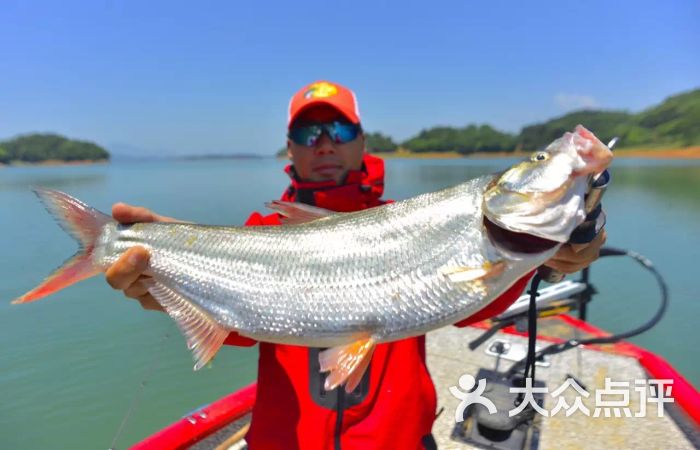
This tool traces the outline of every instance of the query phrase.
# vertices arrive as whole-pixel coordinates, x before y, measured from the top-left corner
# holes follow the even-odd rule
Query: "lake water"
[[[8,168],[0,170],[0,340],[3,349],[0,364],[0,448],[108,448],[142,380],[153,370],[143,394],[116,447],[124,448],[189,412],[255,380],[257,349],[223,348],[213,365],[193,374],[191,357],[174,323],[163,314],[147,312],[107,286],[102,277],[96,277],[39,302],[18,307],[8,302],[31,288],[76,250],[76,244],[58,228],[30,191],[31,185],[63,190],[104,211],[109,211],[112,203],[119,200],[149,207],[160,213],[190,221],[215,224],[241,224],[252,210],[261,210],[265,201],[278,198],[288,181],[282,171],[284,162],[271,160],[121,162],[97,166]],[[614,163],[612,184],[603,202],[608,213],[608,245],[635,250],[651,259],[666,278],[672,300],[666,316],[657,327],[632,341],[664,356],[696,386],[700,386],[698,259],[700,255],[700,161],[661,161],[619,160]],[[590,322],[613,332],[631,329],[651,316],[657,307],[658,291],[654,280],[635,263],[623,258],[608,258],[594,265],[591,276],[600,293],[589,308]],[[509,161],[465,160],[387,160],[387,198],[401,199],[458,183],[466,179],[505,168]]]

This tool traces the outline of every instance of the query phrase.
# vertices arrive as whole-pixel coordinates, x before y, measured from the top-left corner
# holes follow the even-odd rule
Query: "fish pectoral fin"
[[[224,328],[210,317],[208,313],[177,291],[151,279],[143,281],[149,292],[158,302],[175,322],[186,337],[188,348],[192,351],[195,362],[194,370],[199,370],[214,357],[230,332]]]
[[[326,378],[324,388],[329,391],[345,383],[345,391],[350,393],[357,387],[369,365],[376,343],[375,339],[371,337],[365,337],[343,346],[334,347],[320,352],[319,357],[320,368],[321,372],[330,372]]]
[[[330,210],[300,203],[281,201],[272,201],[265,204],[268,208],[277,212],[285,216],[281,223],[286,224],[298,224],[310,222],[315,220],[333,215],[338,213]]]
[[[442,274],[449,278],[450,281],[454,283],[466,283],[481,280],[485,280],[501,275],[505,269],[506,265],[504,261],[501,260],[494,262],[487,261],[482,266],[476,267],[456,266],[448,267],[444,267],[440,270]]]

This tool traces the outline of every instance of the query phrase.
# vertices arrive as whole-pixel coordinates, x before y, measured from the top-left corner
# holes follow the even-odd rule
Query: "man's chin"
[[[319,182],[323,182],[334,181],[338,184],[341,184],[344,180],[346,175],[346,171],[342,170],[335,170],[333,171],[324,171],[314,172],[311,181]]]

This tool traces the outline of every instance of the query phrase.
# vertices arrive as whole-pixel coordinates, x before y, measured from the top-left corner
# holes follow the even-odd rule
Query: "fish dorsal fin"
[[[282,220],[283,224],[298,224],[305,223],[333,215],[338,213],[334,211],[301,203],[282,201],[276,201],[278,200],[265,203],[266,207],[279,213],[286,217]]]
[[[333,389],[345,383],[345,390],[349,393],[353,391],[360,382],[364,373],[368,368],[376,343],[372,337],[363,337],[347,345],[330,348],[319,353],[320,372],[330,372],[326,379],[324,388],[328,391]]]
[[[188,348],[192,351],[195,362],[194,370],[198,370],[214,357],[226,338],[229,332],[211,318],[204,310],[176,291],[152,279],[143,281],[149,292],[175,321],[187,340]]]

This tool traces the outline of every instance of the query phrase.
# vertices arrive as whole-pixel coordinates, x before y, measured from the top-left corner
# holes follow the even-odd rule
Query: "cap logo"
[[[337,95],[338,91],[337,87],[335,85],[325,82],[313,83],[309,88],[304,94],[304,99],[321,98],[325,98]]]

